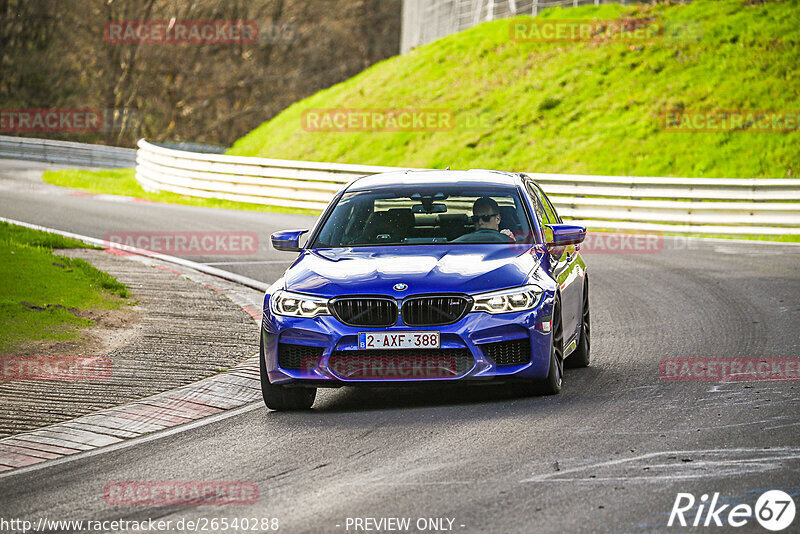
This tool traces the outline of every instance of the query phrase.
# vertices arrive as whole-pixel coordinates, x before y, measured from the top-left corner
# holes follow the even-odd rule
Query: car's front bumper
[[[272,314],[266,300],[261,332],[261,352],[270,382],[274,384],[312,385],[319,387],[338,387],[344,385],[365,385],[468,381],[472,382],[502,379],[544,379],[549,371],[551,337],[550,330],[553,302],[552,296],[547,294],[535,309],[523,312],[493,315],[481,312],[469,314],[454,324],[424,328],[405,326],[400,320],[394,327],[384,328],[352,327],[345,325],[332,316],[321,316],[311,319],[289,317]],[[425,349],[409,352],[386,350],[380,351],[380,366],[364,363],[372,360],[364,355],[377,353],[358,350],[358,333],[367,331],[416,332],[425,330],[440,331],[441,349]],[[529,349],[530,357],[528,361],[503,365],[497,357],[498,343],[514,342],[515,348]],[[300,364],[288,367],[279,363],[279,345],[310,348]]]

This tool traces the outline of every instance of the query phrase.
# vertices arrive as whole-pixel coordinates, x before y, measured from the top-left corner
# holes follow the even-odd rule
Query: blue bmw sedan
[[[265,405],[274,410],[310,409],[319,387],[399,385],[451,382],[466,384],[500,380],[524,394],[558,394],[562,387],[563,367],[584,367],[589,364],[590,322],[587,267],[579,251],[587,229],[563,222],[542,189],[526,175],[485,170],[449,171],[400,171],[360,178],[347,185],[330,203],[312,230],[286,230],[271,235],[277,250],[300,252],[296,260],[265,294],[260,345],[261,383]]]

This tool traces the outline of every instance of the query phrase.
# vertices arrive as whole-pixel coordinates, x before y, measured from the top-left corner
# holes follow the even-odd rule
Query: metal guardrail
[[[543,9],[554,7],[576,7],[584,5],[598,5],[602,3],[624,3],[644,0],[432,0],[403,0],[400,51],[404,54],[414,48],[446,36],[472,27],[482,22],[512,17],[524,14],[536,16]]]
[[[0,136],[0,158],[15,159],[70,165],[82,167],[133,168],[136,162],[136,149],[42,139],[38,139],[8,136]]]
[[[211,154],[224,154],[227,150],[227,148],[221,146],[190,142],[153,142],[155,145],[176,150],[197,152]]]
[[[140,139],[137,157],[136,178],[146,190],[155,191],[161,190],[194,196],[223,199],[268,205],[319,210],[323,209],[342,185],[358,177],[400,169],[387,167],[308,162],[195,153],[175,150],[154,145]]]
[[[623,177],[526,173],[538,182],[548,194],[562,216],[579,221],[593,228],[689,233],[800,235],[800,179],[713,179],[689,178]],[[402,169],[403,168],[283,160],[195,153],[168,149],[140,140],[137,158],[136,177],[146,190],[167,191],[188,195],[294,208],[322,209],[343,184],[362,176]]]
[[[592,228],[688,233],[800,235],[800,179],[724,179],[629,177],[526,173],[537,181],[549,195],[563,217],[581,222]],[[0,136],[0,157],[91,167],[136,167],[136,177],[145,189],[153,191],[168,191],[187,195],[277,206],[321,210],[343,185],[358,177],[404,168],[284,160],[231,156],[175,150],[140,141],[139,150],[61,141]]]

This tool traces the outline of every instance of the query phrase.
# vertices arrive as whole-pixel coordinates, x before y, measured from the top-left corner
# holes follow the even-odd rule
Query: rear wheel
[[[576,349],[564,362],[565,367],[570,368],[578,368],[590,366],[590,325],[589,291],[588,278],[584,286],[583,302],[582,323],[580,334],[579,342]]]
[[[271,384],[267,374],[262,341],[259,355],[260,367],[260,377],[263,400],[269,409],[277,411],[282,411],[305,410],[310,409],[314,402],[316,395],[316,388],[300,387],[290,387],[279,385]]]

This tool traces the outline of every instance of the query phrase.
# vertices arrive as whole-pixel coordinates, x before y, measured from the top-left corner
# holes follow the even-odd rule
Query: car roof
[[[514,188],[520,184],[520,175],[511,172],[477,169],[455,171],[449,170],[415,170],[395,171],[367,176],[358,179],[351,183],[346,191],[363,191],[385,189],[407,185],[411,186],[464,185],[484,186],[504,188]]]

